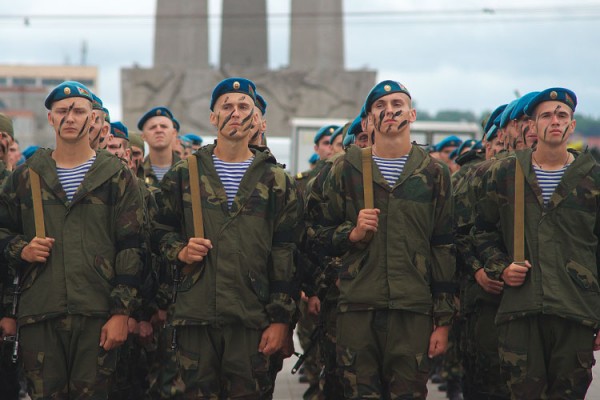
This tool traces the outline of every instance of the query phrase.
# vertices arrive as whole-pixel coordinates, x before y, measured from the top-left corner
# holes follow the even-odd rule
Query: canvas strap
[[[525,261],[524,246],[525,241],[524,240],[524,174],[520,163],[518,159],[516,159],[515,174],[515,189],[514,212],[514,236],[513,240],[514,244],[513,254],[514,260],[517,263]]]
[[[192,210],[194,233],[194,237],[204,238],[204,232],[202,210],[201,203],[199,174],[197,157],[193,155],[188,156],[189,170],[189,180],[191,196]]]
[[[34,218],[36,237],[41,238],[46,238],[45,229],[44,216],[43,211],[40,178],[37,172],[36,172],[30,168],[29,170],[30,176],[30,180],[31,190],[33,202]]]
[[[361,150],[362,170],[363,183],[364,201],[364,205],[365,209],[374,209],[373,179],[372,166],[372,151],[371,147],[366,147]],[[368,230],[364,239],[367,242],[371,240],[373,236],[373,232]]]

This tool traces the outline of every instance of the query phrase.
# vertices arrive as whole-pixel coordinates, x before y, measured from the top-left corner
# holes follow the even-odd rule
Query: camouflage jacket
[[[103,150],[97,151],[97,156],[70,203],[57,176],[55,163],[51,156],[52,149],[40,149],[8,178],[0,193],[0,237],[3,254],[13,271],[18,271],[23,275],[22,280],[18,317],[22,325],[65,314],[75,314],[107,317],[113,314],[129,314],[138,307],[137,292],[141,267],[140,249],[142,222],[142,201],[136,181],[130,170],[111,154]],[[21,258],[21,251],[35,235],[35,226],[29,175],[30,168],[39,173],[40,177],[46,236],[56,239],[46,264],[27,265]]]
[[[440,326],[450,324],[454,313],[454,286],[455,262],[453,235],[453,201],[449,170],[444,165],[428,156],[419,146],[413,146],[403,171],[395,185],[390,187],[373,160],[373,184],[375,208],[380,209],[378,230],[370,242],[351,243],[348,236],[355,225],[359,211],[364,207],[361,155],[360,147],[351,146],[345,156],[334,164],[324,183],[322,208],[323,229],[328,231],[334,255],[343,255],[340,277],[340,296],[338,308],[342,312],[356,310],[379,309],[400,309],[434,316],[435,324]]]
[[[0,319],[6,315],[9,311],[5,308],[10,308],[9,305],[11,300],[8,297],[11,295],[4,289],[9,286],[12,279],[9,274],[8,265],[5,259],[0,254],[0,301],[2,302],[0,305]],[[0,159],[0,188],[6,179],[10,176],[11,172],[6,167],[5,163]]]
[[[525,257],[532,265],[523,285],[517,287],[505,286],[496,319],[500,323],[523,316],[542,313],[560,316],[596,328],[600,326],[600,288],[598,284],[598,258],[600,231],[600,167],[589,152],[580,153],[574,152],[575,160],[567,169],[548,204],[544,205],[541,190],[531,164],[532,150],[520,151],[491,165],[483,178],[484,193],[477,205],[477,215],[475,223],[475,242],[488,274],[492,279],[499,279],[503,271],[513,261],[514,211],[514,178],[516,161],[521,164],[525,178]]]
[[[144,179],[146,184],[153,187],[158,188],[160,187],[160,182],[157,177],[152,167],[150,157],[146,156],[142,164],[143,172]],[[174,152],[172,154],[172,164],[170,165],[174,165],[181,160],[179,156]],[[139,177],[139,170],[138,175]]]
[[[198,158],[203,221],[206,238],[210,239],[213,247],[201,263],[183,269],[183,276],[173,314],[173,325],[241,323],[250,328],[261,329],[274,322],[289,323],[295,311],[295,304],[291,298],[295,246],[294,239],[294,230],[298,220],[297,196],[292,178],[276,165],[274,158],[267,153],[253,150],[255,157],[242,179],[231,209],[228,208],[226,193],[214,166],[212,156],[215,145],[208,145],[195,152]],[[174,166],[165,176],[161,183],[162,201],[155,223],[153,242],[171,263],[178,263],[177,255],[187,243],[189,238],[194,236],[189,179],[188,160],[183,160]]]

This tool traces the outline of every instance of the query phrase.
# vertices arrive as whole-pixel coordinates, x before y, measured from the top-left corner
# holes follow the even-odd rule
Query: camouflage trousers
[[[238,398],[259,400],[265,398],[266,393],[269,393],[272,386],[269,357],[258,352],[258,347],[262,334],[261,330],[247,328],[241,325],[226,325],[219,327],[205,325],[203,326],[177,326],[177,350],[171,354],[174,359],[166,362],[177,366],[177,372],[170,381],[159,379],[163,384],[169,386],[162,389],[162,393],[169,393],[169,399],[223,399]]]
[[[18,364],[12,363],[13,343],[11,342],[2,342],[0,339],[0,399],[13,400],[17,400],[19,397],[20,384],[19,383]]]
[[[593,352],[593,329],[557,316],[540,314],[516,319],[499,325],[499,343],[501,366],[508,382],[513,399],[584,399],[592,379],[591,369],[595,362]]]
[[[385,310],[357,311],[338,313],[337,324],[337,356],[338,372],[344,388],[345,399],[425,399],[427,395],[427,383],[431,362],[428,356],[428,349],[430,337],[433,328],[431,316],[399,310]]]
[[[107,399],[117,361],[117,348],[107,352],[99,345],[102,326],[106,323],[106,319],[73,315],[68,315],[26,325],[20,328],[22,351],[21,356],[31,398],[35,399]]]
[[[505,379],[501,372],[498,350],[498,329],[494,322],[498,305],[493,303],[480,301],[475,306],[474,311],[466,315],[462,339],[462,358],[464,371],[463,390],[465,399],[482,400],[495,400],[510,399],[510,393]]]
[[[325,399],[330,400],[343,399],[343,387],[337,373],[336,333],[337,315],[337,301],[339,294],[338,288],[334,286],[329,289],[326,297],[321,304],[321,308],[319,316],[323,329],[319,344],[320,352],[323,365],[323,370],[320,381],[321,390]]]

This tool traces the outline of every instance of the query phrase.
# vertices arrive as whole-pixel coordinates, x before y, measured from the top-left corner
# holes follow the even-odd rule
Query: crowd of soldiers
[[[0,323],[2,338],[1,397],[15,400],[24,389],[32,399],[230,399],[270,399],[284,359],[295,354],[292,336],[296,330],[304,351],[294,369],[302,367],[309,386],[304,399],[424,399],[436,360],[443,359],[449,399],[583,399],[590,384],[594,350],[600,349],[600,291],[597,260],[600,234],[600,168],[589,151],[569,150],[567,143],[574,130],[577,99],[572,91],[558,87],[530,93],[496,109],[487,120],[482,141],[450,137],[430,148],[411,140],[410,129],[417,116],[409,90],[399,82],[384,80],[371,89],[358,116],[343,126],[325,125],[314,136],[315,161],[313,169],[291,177],[267,148],[267,103],[251,80],[228,77],[212,91],[209,118],[218,139],[205,147],[197,134],[178,136],[179,123],[168,108],[158,105],[139,118],[137,135],[111,117],[99,98],[79,82],[65,81],[50,92],[45,103],[56,138],[55,149],[36,149],[21,166],[10,157],[14,134],[11,120],[0,113],[0,175],[0,281],[3,290]]]

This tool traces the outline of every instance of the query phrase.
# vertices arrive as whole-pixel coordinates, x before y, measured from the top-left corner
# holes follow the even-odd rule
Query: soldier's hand
[[[192,264],[196,262],[201,262],[208,253],[208,251],[213,248],[210,239],[200,238],[190,238],[187,245],[179,252],[178,257],[179,260],[187,264]]]
[[[531,267],[531,265],[528,261],[524,261],[524,263],[511,263],[502,273],[501,277],[504,282],[508,285],[514,287],[522,285],[526,279],[527,273]]]
[[[116,348],[121,345],[126,341],[128,334],[128,321],[129,317],[126,315],[113,315],[102,327],[99,345],[107,351]]]
[[[489,278],[487,274],[483,268],[480,269],[475,272],[475,278],[478,284],[487,292],[493,294],[498,294],[502,293],[504,282],[500,281],[492,280],[494,279]]]
[[[287,336],[289,333],[289,325],[284,323],[271,323],[264,331],[262,335],[261,340],[259,344],[258,351],[268,356],[272,355],[274,353],[282,348]]]
[[[315,316],[319,315],[321,306],[320,300],[319,300],[318,296],[312,296],[308,298],[308,313]]]
[[[155,327],[159,328],[163,326],[166,322],[167,318],[167,312],[166,310],[158,309],[156,313],[151,317],[150,323]]]
[[[12,318],[7,317],[3,317],[5,318],[0,319],[0,332],[2,339],[3,339],[8,336],[15,336],[16,334],[17,329],[16,324],[16,320]]]
[[[54,243],[55,239],[51,238],[40,238],[36,236],[23,248],[21,254],[21,258],[25,261],[29,263],[45,263],[50,254],[50,252]]]
[[[449,326],[439,326],[435,327],[430,337],[429,350],[428,354],[429,358],[433,358],[440,355],[444,354],[446,352],[448,344],[448,338]]]
[[[139,328],[138,323],[135,319],[130,317],[127,322],[128,326],[128,334],[136,334],[136,336],[139,332]]]
[[[138,323],[139,331],[138,333],[140,338],[143,341],[149,341],[153,336],[153,327],[151,323],[146,321],[141,321]]]
[[[380,211],[379,209],[362,209],[359,213],[357,219],[357,224],[350,233],[349,238],[350,242],[358,242],[364,239],[368,231],[376,232],[378,225],[378,218]]]

